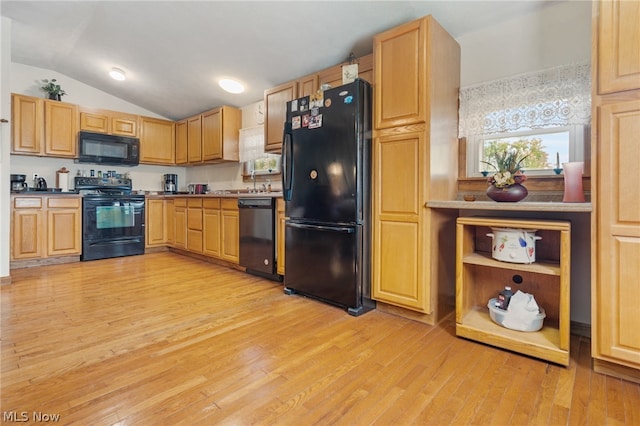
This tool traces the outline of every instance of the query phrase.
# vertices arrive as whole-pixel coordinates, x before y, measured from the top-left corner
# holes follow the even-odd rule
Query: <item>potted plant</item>
[[[519,149],[509,148],[504,150],[493,153],[489,161],[482,161],[496,171],[488,177],[489,186],[487,190],[487,195],[492,199],[496,201],[509,201],[511,202],[523,200],[528,194],[527,189],[521,185],[527,178],[522,171],[522,163],[530,154],[522,155]]]
[[[51,99],[60,101],[62,96],[67,93],[62,89],[60,85],[56,83],[56,79],[47,80],[49,79],[43,79],[42,82],[45,85],[40,88],[48,93],[48,97]]]

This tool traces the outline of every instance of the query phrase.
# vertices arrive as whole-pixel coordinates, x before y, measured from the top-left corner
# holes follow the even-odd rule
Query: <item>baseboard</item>
[[[71,256],[63,256],[44,258],[32,259],[26,260],[10,261],[10,269],[17,269],[52,265],[69,263],[80,262],[80,255],[73,255]]]
[[[11,279],[11,275],[7,276],[0,277],[0,285],[6,285],[11,284],[12,280]]]
[[[591,338],[591,325],[578,322],[571,321],[570,326],[570,333],[573,335],[581,336],[582,337]]]
[[[593,358],[593,369],[595,372],[615,377],[626,380],[632,382],[640,384],[640,370],[634,368],[621,365],[617,364],[607,361],[595,358]]]

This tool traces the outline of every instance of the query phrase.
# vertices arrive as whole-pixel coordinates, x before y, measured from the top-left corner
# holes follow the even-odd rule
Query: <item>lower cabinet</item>
[[[226,198],[221,200],[221,258],[233,263],[239,263],[239,212],[236,198]]]
[[[203,253],[203,225],[202,198],[189,198],[187,201],[187,242],[186,246],[187,250],[197,253]]]
[[[203,200],[203,253],[208,256],[219,258],[221,257],[221,203],[220,198],[208,198]]]
[[[43,258],[81,254],[81,236],[82,232],[81,219],[81,198],[70,196],[57,197],[35,196],[12,196],[11,257],[12,261]]]
[[[165,200],[161,199],[147,199],[145,203],[145,246],[146,248],[163,246],[167,244],[167,230],[168,226],[165,225],[169,223],[166,217],[166,213]]]
[[[174,238],[173,247],[181,249],[186,249],[187,233],[187,219],[186,215],[187,205],[187,198],[174,198],[174,211],[173,220]]]
[[[456,246],[456,335],[567,366],[569,362],[570,320],[570,222],[520,219],[462,217],[457,219]],[[498,325],[491,319],[488,304],[506,286],[511,286],[514,293],[518,290],[533,295],[539,307],[544,309],[543,327],[538,331],[518,331]],[[506,254],[518,254],[526,240],[525,230],[537,232],[536,237],[542,237],[535,245],[533,263],[513,263],[494,259],[491,253],[497,251]],[[517,229],[523,236],[518,238],[518,246],[504,237],[496,242],[487,236],[492,227]],[[495,311],[496,318],[501,315],[501,311]]]

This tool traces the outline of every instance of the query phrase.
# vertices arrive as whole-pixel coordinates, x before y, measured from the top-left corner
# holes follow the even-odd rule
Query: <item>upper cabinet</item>
[[[140,117],[140,162],[150,164],[165,164],[170,165],[175,164],[175,125],[174,121],[153,118],[149,117]]]
[[[182,120],[175,123],[175,164],[188,164],[188,124],[187,120]]]
[[[137,115],[105,110],[92,109],[80,107],[80,130],[111,134],[115,135],[131,137],[138,137],[138,121],[139,117]]]
[[[39,155],[46,155],[56,157],[75,157],[77,149],[76,137],[78,129],[78,113],[77,106],[69,103],[20,95],[12,94],[12,110],[13,134],[12,153],[16,154]]]
[[[227,161],[239,161],[239,132],[241,125],[241,110],[227,106],[223,106],[204,113],[202,115],[202,154],[203,162],[212,163]]]
[[[298,97],[298,81],[292,81],[267,90],[264,92],[264,101],[266,118],[264,126],[265,138],[265,151],[280,151],[282,143],[284,124],[286,117],[286,103]]]
[[[294,99],[313,94],[324,84],[328,84],[332,87],[342,86],[342,63],[310,75],[280,85],[265,91],[264,96],[265,113],[266,117],[264,126],[265,138],[265,151],[274,152],[281,152],[283,128],[286,117],[286,103]],[[359,67],[359,77],[373,83],[373,55],[371,54],[357,59]]]
[[[187,143],[188,147],[187,152],[188,163],[191,164],[202,163],[202,115],[196,115],[198,116],[191,117],[187,119]]]
[[[599,10],[598,30],[597,82],[599,95],[637,89],[640,85],[640,27],[638,23],[640,18],[640,2],[634,1],[601,1],[598,6]]]

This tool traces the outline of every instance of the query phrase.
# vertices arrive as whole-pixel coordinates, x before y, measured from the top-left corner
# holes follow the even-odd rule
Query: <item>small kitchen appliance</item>
[[[177,192],[178,188],[178,175],[176,174],[165,174],[164,177],[164,193],[169,194],[173,194]]]
[[[485,235],[493,238],[492,247],[492,257],[496,260],[513,263],[529,264],[535,262],[535,249],[536,241],[543,238],[535,235],[536,230],[527,229],[503,228],[491,227],[492,232]]]
[[[10,187],[11,192],[22,192],[28,190],[28,185],[26,182],[26,175],[20,174],[11,174],[10,177],[11,186]]]

